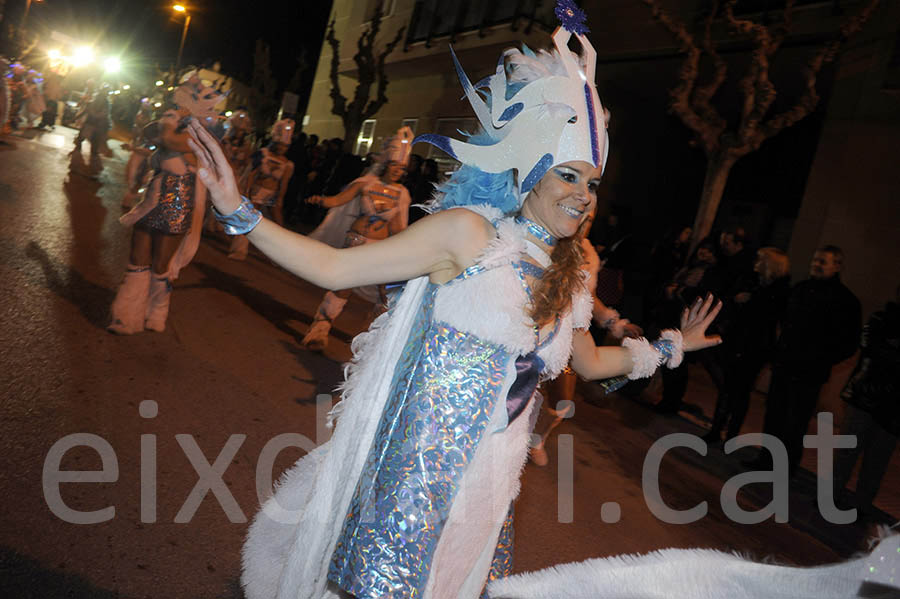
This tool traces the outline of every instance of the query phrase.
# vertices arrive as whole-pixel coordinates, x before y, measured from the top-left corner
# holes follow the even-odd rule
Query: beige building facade
[[[800,209],[785,216],[770,217],[769,232],[754,241],[782,246],[790,252],[795,282],[804,278],[814,248],[824,244],[842,245],[847,255],[844,280],[861,299],[866,315],[883,304],[900,282],[900,171],[894,148],[900,136],[900,40],[900,2],[883,2],[861,34],[851,39],[830,76],[834,80],[813,117],[821,120],[821,131],[794,148],[790,128],[781,133],[782,152],[807,154],[808,177],[804,169],[795,203]],[[478,3],[455,0],[388,0],[378,46],[391,39],[401,26],[407,29],[401,42],[387,60],[388,101],[363,130],[355,148],[358,154],[377,147],[405,123],[418,134],[428,132],[454,135],[457,130],[472,131],[475,122],[468,103],[463,99],[449,52],[451,43],[472,82],[490,74],[502,49],[524,42],[533,48],[546,47],[556,22],[551,0],[501,1],[490,15]],[[635,219],[659,219],[668,204],[695,203],[700,194],[674,180],[661,199],[657,173],[647,169],[691,155],[699,170],[704,162],[699,150],[689,148],[687,129],[666,113],[667,90],[675,84],[683,56],[669,33],[650,18],[649,9],[639,0],[585,0],[580,3],[588,15],[589,36],[598,54],[597,81],[602,101],[612,112],[610,131],[612,144],[603,193],[607,202],[626,206]],[[795,41],[786,43],[773,67],[773,78],[780,69],[793,84],[778,88],[786,99],[800,94],[800,70],[826,33],[836,31],[845,15],[860,10],[860,0],[842,0],[843,14],[835,14],[833,2],[798,1],[794,16]],[[335,0],[332,11],[337,39],[341,40],[340,81],[344,97],[351,96],[356,86],[354,56],[357,40],[378,0]],[[330,46],[325,42],[322,49],[303,129],[324,138],[344,136],[341,120],[331,112]],[[698,30],[706,3],[702,0],[662,0],[662,5]],[[741,46],[735,46],[720,19],[715,33],[734,68],[731,78],[741,76]],[[720,212],[720,225],[733,216],[741,190],[728,188]],[[420,143],[413,151],[427,157],[440,152]],[[773,18],[778,18],[778,9],[771,1]]]
[[[354,148],[359,155],[377,148],[401,126],[408,125],[417,133],[430,132],[452,133],[457,129],[470,129],[474,121],[468,103],[462,100],[449,49],[450,42],[473,81],[490,73],[490,63],[485,62],[485,56],[496,57],[505,48],[524,42],[540,47],[546,44],[548,34],[555,25],[551,2],[536,0],[498,0],[493,8],[481,3],[440,0],[385,0],[385,13],[377,44],[380,49],[402,26],[406,30],[400,43],[386,61],[389,100],[363,129]],[[351,99],[356,86],[356,66],[353,60],[357,40],[366,27],[377,0],[335,0],[330,18],[335,22],[335,36],[341,43],[339,77],[342,95]],[[323,138],[344,137],[341,119],[332,113],[330,69],[332,57],[331,46],[325,41],[323,45],[306,114],[303,118],[303,131]],[[427,157],[434,151],[420,144],[413,150]]]

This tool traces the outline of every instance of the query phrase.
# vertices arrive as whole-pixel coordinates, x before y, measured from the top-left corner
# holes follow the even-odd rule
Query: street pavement
[[[241,598],[238,581],[242,538],[259,504],[256,478],[273,476],[259,465],[262,448],[279,435],[291,433],[324,442],[323,400],[342,379],[342,363],[350,358],[349,341],[369,322],[370,306],[353,297],[324,355],[305,351],[299,345],[322,291],[291,276],[254,251],[246,262],[228,261],[224,236],[206,236],[195,259],[176,281],[167,331],[119,338],[104,331],[109,306],[127,261],[130,232],[118,224],[126,153],[112,140],[113,155],[93,178],[71,170],[71,129],[60,128],[50,133],[27,132],[0,142],[0,393],[0,497],[0,597]],[[749,449],[727,455],[712,447],[705,456],[684,448],[668,452],[660,469],[661,495],[671,509],[685,509],[708,501],[709,514],[691,525],[668,524],[653,515],[642,490],[642,468],[650,445],[671,433],[703,434],[695,420],[654,415],[645,399],[602,395],[597,385],[581,384],[574,417],[560,426],[548,446],[552,462],[545,468],[526,466],[516,510],[516,570],[526,571],[568,561],[674,547],[710,547],[803,565],[834,562],[863,547],[871,529],[859,524],[833,527],[815,514],[815,476],[805,471],[792,484],[789,523],[736,524],[724,515],[719,496],[725,480],[741,472],[739,461]],[[62,453],[60,470],[105,471],[90,482],[68,482],[52,485],[53,455],[71,434],[104,449],[105,462],[97,450],[79,445]],[[225,482],[204,495],[198,505],[189,500],[200,475],[213,467]],[[766,484],[740,494],[743,509],[756,510],[768,503]],[[96,524],[71,523],[60,506],[86,513],[111,507]],[[276,477],[304,452],[290,446],[276,455],[272,471]],[[708,383],[696,372],[689,393],[709,397]],[[571,469],[571,495],[564,474]]]

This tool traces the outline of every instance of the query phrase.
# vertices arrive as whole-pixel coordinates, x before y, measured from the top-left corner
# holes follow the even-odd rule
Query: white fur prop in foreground
[[[536,572],[517,575],[495,581],[489,587],[490,599],[808,599],[897,599],[900,595],[900,533],[881,540],[871,554],[835,565],[807,568],[790,567],[750,562],[736,555],[710,550],[689,550],[673,549],[658,551],[642,556],[620,556],[561,565]]]

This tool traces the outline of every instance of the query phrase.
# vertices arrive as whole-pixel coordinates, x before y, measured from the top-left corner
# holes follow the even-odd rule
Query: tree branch
[[[687,127],[694,131],[701,143],[705,152],[709,155],[718,149],[719,139],[719,134],[714,125],[708,122],[697,113],[691,103],[691,95],[699,73],[699,62],[701,55],[701,51],[696,45],[692,36],[681,21],[671,17],[661,8],[657,0],[641,0],[650,8],[653,18],[669,31],[681,44],[681,50],[687,53],[679,72],[679,83],[669,92],[671,99],[670,108],[671,112],[678,116]]]
[[[340,46],[339,41],[335,38],[334,25],[334,20],[332,20],[326,33],[326,39],[331,47],[332,55],[329,73],[331,84],[330,96],[332,100],[332,113],[339,116],[343,117],[347,114],[346,105],[346,98],[341,94],[339,80]]]
[[[386,45],[384,50],[378,55],[376,74],[378,83],[376,99],[369,102],[362,113],[364,119],[376,113],[388,100],[386,93],[388,82],[385,70],[385,59],[395,48],[399,43],[405,31],[405,27],[401,27],[397,32],[394,39]]]
[[[755,46],[751,56],[751,62],[746,74],[739,82],[739,88],[744,98],[737,134],[738,143],[743,146],[755,137],[759,123],[765,115],[777,95],[775,88],[769,78],[769,60],[772,38],[766,26],[744,19],[736,19],[733,10],[737,0],[727,0],[725,7],[726,20],[736,32],[750,36]]]
[[[703,119],[718,131],[717,138],[728,124],[717,110],[709,103],[727,77],[727,66],[716,50],[712,40],[712,23],[718,11],[719,5],[719,0],[713,0],[710,12],[706,19],[703,41],[703,48],[713,62],[714,73],[710,82],[698,88],[694,93],[693,102],[696,109]]]
[[[785,128],[790,126],[810,114],[816,107],[820,98],[816,89],[817,76],[824,65],[834,61],[843,43],[851,36],[858,32],[870,18],[879,4],[881,0],[869,0],[868,4],[862,8],[858,14],[847,19],[842,25],[836,39],[824,45],[808,63],[805,78],[806,90],[796,104],[791,108],[777,115],[764,124],[761,130],[759,143],[775,135]]]
[[[775,33],[772,37],[772,42],[769,51],[769,59],[777,52],[784,40],[790,33],[792,29],[792,11],[796,0],[786,0],[785,6],[782,17],[782,22],[775,29]]]

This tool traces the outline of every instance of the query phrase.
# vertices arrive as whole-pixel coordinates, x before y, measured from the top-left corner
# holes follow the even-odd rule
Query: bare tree
[[[708,162],[701,198],[694,224],[694,246],[709,233],[714,222],[730,171],[738,159],[758,149],[763,142],[799,121],[814,111],[819,101],[816,85],[817,77],[823,66],[834,61],[842,45],[849,37],[858,32],[872,15],[881,0],[867,0],[860,11],[846,19],[833,39],[819,47],[806,66],[803,76],[804,91],[791,108],[775,114],[771,111],[777,92],[770,78],[770,66],[778,50],[791,31],[794,0],[786,0],[781,21],[770,27],[735,15],[733,10],[738,0],[725,0],[721,8],[730,33],[749,37],[752,47],[750,64],[738,84],[742,99],[740,118],[733,129],[711,101],[726,79],[727,65],[717,51],[712,38],[713,21],[720,13],[720,0],[712,0],[699,42],[680,20],[663,11],[658,0],[642,0],[651,10],[654,19],[676,37],[686,55],[679,72],[678,84],[670,90],[670,109],[695,135],[695,143],[704,150]],[[712,65],[712,76],[702,85],[699,81],[701,59],[705,54]]]
[[[257,131],[262,133],[270,126],[278,109],[278,101],[276,96],[277,82],[273,76],[271,68],[270,46],[261,39],[257,39],[255,47],[254,60],[248,103]]]
[[[325,36],[332,50],[330,76],[332,87],[330,94],[332,101],[332,113],[341,117],[345,130],[344,143],[345,151],[351,152],[364,121],[374,115],[388,100],[386,93],[388,81],[385,71],[385,59],[395,48],[402,38],[405,27],[400,28],[393,39],[378,53],[375,48],[375,42],[380,29],[383,13],[383,2],[379,2],[375,9],[372,19],[357,41],[357,51],[353,58],[357,66],[357,83],[352,101],[349,102],[341,92],[339,80],[340,43],[335,36],[333,19]],[[370,99],[371,87],[377,83],[376,98]]]

